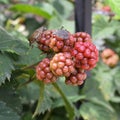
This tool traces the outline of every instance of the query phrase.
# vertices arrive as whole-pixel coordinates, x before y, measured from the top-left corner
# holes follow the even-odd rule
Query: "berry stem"
[[[40,61],[36,63],[29,66],[24,66],[26,67],[21,68],[22,70],[31,69],[35,69],[35,67]]]
[[[73,120],[74,118],[75,112],[74,114],[74,109],[69,101],[61,89],[57,84],[58,83],[54,83],[52,84],[59,93],[63,99],[65,104],[66,110],[68,112],[69,116],[69,120]]]
[[[34,74],[34,75],[30,77],[28,81],[24,82],[24,83],[19,85],[17,88],[18,89],[19,89],[32,82],[35,80],[36,74]],[[26,76],[25,75],[25,77],[26,77]]]
[[[40,94],[37,105],[36,109],[32,117],[34,118],[39,112],[39,108],[40,108],[42,101],[43,103],[44,96],[44,92],[45,86],[43,82],[40,82],[39,87],[40,85]]]
[[[48,111],[43,119],[44,120],[48,120],[52,112],[51,110],[49,111]]]

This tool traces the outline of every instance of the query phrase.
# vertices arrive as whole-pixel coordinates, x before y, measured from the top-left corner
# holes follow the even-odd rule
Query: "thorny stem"
[[[39,108],[40,108],[42,101],[43,103],[44,95],[44,91],[45,87],[44,83],[41,82],[40,85],[40,96],[39,97],[37,106],[35,111],[32,117],[34,118],[39,112]]]
[[[26,66],[20,69],[24,70],[29,69],[31,69],[29,68],[35,69],[35,66],[40,62],[42,61],[40,61],[38,62],[33,64],[29,66]],[[44,54],[46,54],[42,52],[40,55],[40,56]]]
[[[72,106],[65,95],[64,94],[60,87],[56,84],[58,83],[53,83],[52,85],[54,86],[59,93],[63,99],[64,100],[66,109],[69,115],[69,120],[73,120],[74,118],[74,110]]]
[[[30,76],[30,79],[22,84],[19,85],[17,89],[19,89],[24,86],[30,83],[35,80],[35,75],[36,77],[35,73],[31,78]]]
[[[43,119],[44,120],[48,120],[48,119],[50,116],[52,112],[53,111],[48,111]]]

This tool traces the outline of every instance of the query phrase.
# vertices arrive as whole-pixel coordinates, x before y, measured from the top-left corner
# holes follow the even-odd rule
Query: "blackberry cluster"
[[[58,77],[63,76],[66,78],[65,83],[71,85],[82,85],[87,76],[86,71],[89,70],[93,69],[98,61],[98,51],[96,47],[92,42],[91,36],[88,33],[84,32],[78,32],[74,34],[71,34],[69,31],[61,29],[62,30],[41,30],[39,33],[39,28],[37,32],[33,34],[32,38],[35,38],[31,41],[36,41],[36,42],[38,45],[39,49],[47,53],[47,56],[48,58],[43,59],[38,65],[36,68],[36,74],[37,78],[45,83],[49,83],[54,82],[56,81]]]

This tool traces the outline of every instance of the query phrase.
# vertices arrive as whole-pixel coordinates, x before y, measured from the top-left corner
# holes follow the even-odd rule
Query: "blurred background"
[[[90,76],[88,76],[82,88],[74,86],[68,86],[64,84],[64,78],[61,77],[57,84],[59,85],[59,89],[58,89],[51,85],[46,85],[45,87],[43,96],[41,96],[42,85],[36,80],[35,75],[35,71],[33,68],[34,65],[44,58],[47,55],[42,53],[37,47],[31,47],[28,40],[31,34],[38,28],[43,26],[49,29],[59,29],[62,27],[74,34],[76,29],[75,26],[75,0],[0,0],[0,120],[120,120],[120,63],[119,59],[120,55],[120,0],[91,0],[91,10],[92,14],[90,24],[91,22],[91,34],[93,42],[97,47],[99,51],[99,61],[96,67],[90,72]],[[42,104],[38,107],[37,103]],[[83,16],[79,16],[81,20]]]

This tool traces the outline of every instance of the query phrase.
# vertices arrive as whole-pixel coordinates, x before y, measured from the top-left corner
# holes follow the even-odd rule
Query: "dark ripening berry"
[[[42,32],[38,35],[37,34],[36,41],[39,49],[45,52],[49,52],[50,50],[49,43],[50,45],[50,40],[54,31],[55,30],[45,30]]]
[[[71,57],[70,53],[66,52],[62,53],[59,53],[54,56],[50,63],[50,68],[53,73],[57,76],[68,76],[66,77],[71,76],[69,75],[75,71],[74,64],[74,63]]]
[[[66,77],[65,83],[69,85],[74,85],[74,86],[78,85],[82,85],[83,84],[85,79],[86,79],[87,75],[84,71],[77,69],[78,70],[74,73],[76,74],[72,74],[68,77]]]
[[[31,46],[32,43],[39,41],[38,40],[41,36],[41,35],[45,30],[45,28],[43,27],[41,27],[36,30],[35,31],[30,37],[29,41]]]
[[[50,60],[47,58],[43,59],[36,67],[36,75],[37,79],[44,82],[45,83],[51,83],[56,81],[57,79],[57,77],[51,72],[50,67]]]
[[[75,66],[76,68],[80,68],[85,70],[89,70],[95,67],[97,62],[98,62],[98,51],[96,47],[93,43],[89,42],[76,42],[74,48],[71,50],[71,54],[74,58]]]

